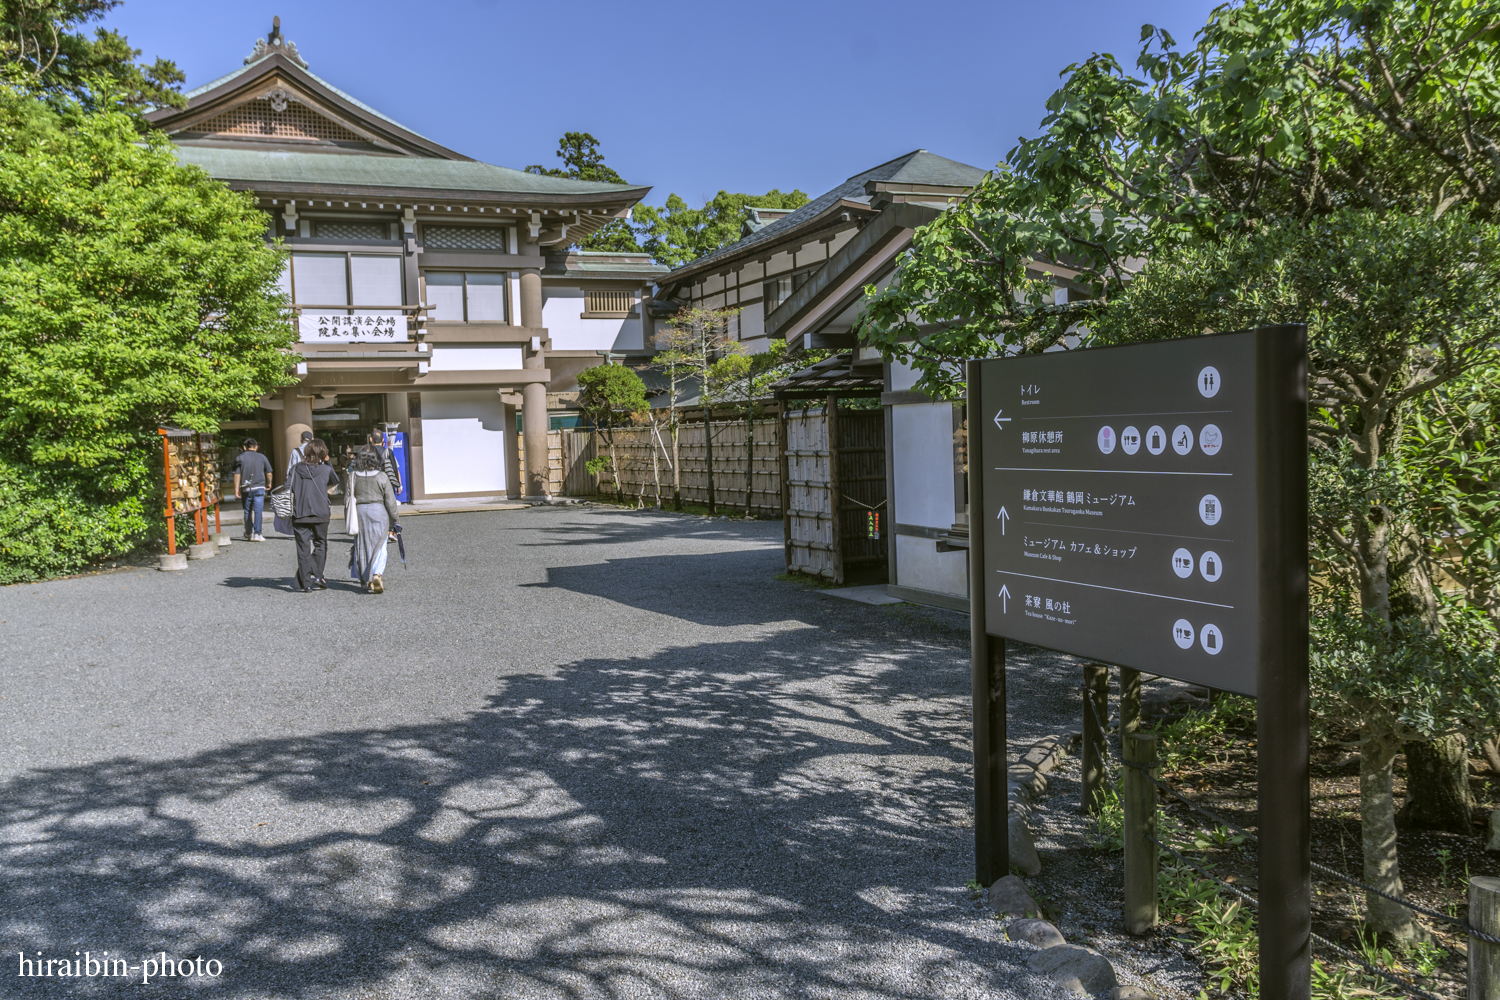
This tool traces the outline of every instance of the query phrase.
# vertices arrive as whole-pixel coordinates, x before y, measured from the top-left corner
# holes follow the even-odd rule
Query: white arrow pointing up
[[[1003,585],[998,595],[1002,597],[1002,613],[1008,613],[1008,599],[1010,596],[1007,586]]]
[[[998,429],[1003,430],[1003,422],[1010,422],[1011,418],[1007,418],[1000,416],[1003,412],[1003,408],[998,411],[994,418],[994,421]]]
[[[1006,526],[1009,515],[1005,507],[1002,506],[997,516],[1002,522],[1002,536],[1006,535]]]

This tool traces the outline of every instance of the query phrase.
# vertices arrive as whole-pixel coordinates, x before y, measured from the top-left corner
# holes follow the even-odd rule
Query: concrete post
[[[524,385],[522,396],[525,478],[524,494],[526,499],[545,499],[548,494],[548,444],[549,417],[547,411],[545,383],[537,382]],[[532,332],[534,346],[527,345],[523,357],[523,369],[541,369],[545,367],[545,353],[540,347],[543,332],[541,275],[539,269],[525,269],[520,272],[520,289],[522,325]],[[533,242],[523,244],[523,253],[540,254],[540,248]]]
[[[282,391],[285,418],[284,435],[284,449],[282,453],[282,465],[284,470],[286,459],[301,442],[301,434],[305,431],[312,432],[312,395],[298,395],[304,391],[301,386],[291,386]]]
[[[266,442],[264,450],[272,465],[274,475],[272,485],[282,485],[284,479],[286,463],[288,456],[286,449],[286,414],[284,409],[266,410],[270,415],[271,430],[270,439]]]

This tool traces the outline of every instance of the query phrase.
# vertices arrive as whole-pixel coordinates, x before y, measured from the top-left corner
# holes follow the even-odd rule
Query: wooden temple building
[[[643,254],[583,253],[569,246],[629,211],[650,188],[543,176],[477,161],[407,128],[315,75],[277,22],[238,69],[188,93],[186,108],[158,110],[149,116],[177,145],[179,157],[235,189],[252,192],[267,219],[267,239],[280,239],[290,255],[282,281],[301,335],[295,360],[298,384],[261,400],[279,472],[304,429],[313,431],[336,447],[357,440],[376,423],[395,423],[407,436],[412,500],[543,496],[547,485],[547,433],[586,366],[650,353],[653,321],[643,305],[662,269]]]

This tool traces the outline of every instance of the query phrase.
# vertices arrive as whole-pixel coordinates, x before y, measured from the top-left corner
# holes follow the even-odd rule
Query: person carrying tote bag
[[[313,438],[305,447],[302,461],[293,466],[289,481],[292,497],[292,523],[297,546],[298,568],[293,590],[309,593],[313,589],[327,589],[325,574],[328,528],[331,515],[329,496],[340,485],[337,475],[329,464],[326,444],[320,439]]]
[[[346,511],[357,512],[348,516],[350,533],[355,536],[350,557],[350,576],[358,581],[365,592],[379,594],[384,592],[383,578],[389,537],[397,519],[398,509],[395,493],[384,470],[380,449],[374,445],[366,445],[357,453],[349,471],[346,493]]]

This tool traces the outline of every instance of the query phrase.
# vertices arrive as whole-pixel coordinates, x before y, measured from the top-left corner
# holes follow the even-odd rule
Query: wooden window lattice
[[[586,290],[585,295],[585,313],[628,314],[634,306],[634,292],[627,290]]]
[[[424,246],[430,249],[487,250],[507,252],[509,229],[504,227],[451,226],[427,225],[423,227]]]
[[[261,98],[231,108],[220,115],[195,127],[195,131],[214,134],[290,139],[308,139],[328,141],[362,141],[360,136],[298,103],[288,103],[284,111],[278,112],[272,109],[269,99]]]

